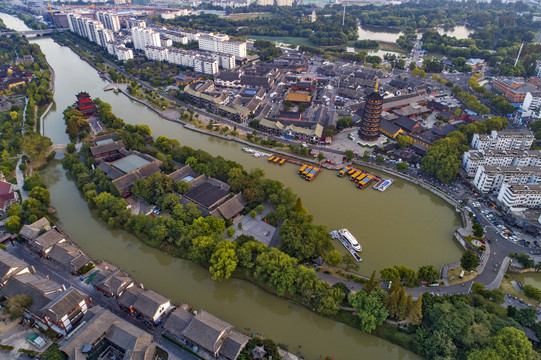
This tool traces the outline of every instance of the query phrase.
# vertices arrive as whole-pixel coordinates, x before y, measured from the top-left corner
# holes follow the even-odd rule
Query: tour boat
[[[346,228],[338,230],[338,232],[343,238],[349,242],[349,243],[353,248],[355,250],[359,252],[362,251],[362,247],[361,246],[356,239]]]

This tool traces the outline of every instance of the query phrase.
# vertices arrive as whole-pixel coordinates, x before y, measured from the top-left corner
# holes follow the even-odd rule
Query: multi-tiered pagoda
[[[360,139],[367,141],[375,141],[379,138],[380,132],[379,134],[381,116],[382,110],[382,105],[383,96],[379,93],[378,89],[379,79],[377,79],[375,87],[374,92],[367,96],[366,99],[364,110],[361,122],[360,128],[358,132]]]
[[[77,108],[81,113],[87,117],[89,117],[95,114],[97,109],[90,96],[87,92],[80,92],[80,93],[76,95],[77,99]]]

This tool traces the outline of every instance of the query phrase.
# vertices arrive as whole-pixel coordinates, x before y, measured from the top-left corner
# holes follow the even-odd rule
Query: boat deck
[[[362,259],[352,247],[347,240],[346,240],[335,230],[334,230],[330,232],[330,233],[333,239],[335,239],[339,240],[341,244],[345,247],[354,258],[357,262],[362,262]]]

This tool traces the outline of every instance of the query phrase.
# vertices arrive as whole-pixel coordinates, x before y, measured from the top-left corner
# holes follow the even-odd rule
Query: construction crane
[[[52,9],[51,4],[47,4],[49,5],[47,6],[50,12],[51,16],[52,19],[54,24],[55,28],[57,27],[56,21],[54,17]]]
[[[94,4],[90,4],[92,5],[85,7],[87,8],[91,8],[93,11],[95,6]]]

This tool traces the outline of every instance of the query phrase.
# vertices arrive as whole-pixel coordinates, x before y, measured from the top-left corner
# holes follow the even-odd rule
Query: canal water
[[[461,252],[459,247],[452,239],[453,230],[459,225],[459,220],[451,207],[434,195],[400,180],[396,180],[392,187],[383,194],[371,189],[357,190],[348,179],[337,179],[334,172],[323,171],[314,182],[308,183],[298,177],[294,166],[277,167],[241,151],[242,145],[185,130],[181,125],[163,120],[145,107],[121,95],[103,91],[106,82],[99,78],[95,70],[66,47],[61,47],[48,38],[38,38],[30,40],[40,45],[56,74],[55,107],[45,120],[45,133],[56,143],[67,143],[62,111],[75,101],[75,94],[83,90],[112,104],[114,112],[129,123],[150,125],[154,136],[163,135],[180,140],[181,144],[204,149],[210,153],[238,161],[248,169],[262,167],[270,178],[279,179],[302,197],[303,203],[314,216],[315,222],[326,224],[330,229],[348,227],[363,245],[361,272],[367,275],[386,266],[401,264],[416,267],[427,264],[441,265],[457,260]],[[257,331],[276,340],[293,352],[303,354],[306,359],[318,359],[331,354],[337,359],[356,359],[360,357],[372,359],[419,359],[416,355],[375,337],[363,334],[357,330],[321,317],[299,306],[272,296],[249,283],[237,280],[231,280],[220,283],[211,280],[207,271],[188,261],[173,258],[147,246],[125,232],[111,230],[91,212],[57,161],[41,172],[50,189],[52,204],[58,211],[60,225],[72,239],[96,259],[105,259],[119,265],[131,273],[139,282],[168,296],[175,302],[185,301],[211,312],[249,332]],[[21,20],[1,13],[0,17],[8,27],[20,30],[27,29]]]
[[[535,272],[530,272],[528,273],[521,273],[523,274],[511,273],[510,275],[511,279],[517,281],[521,282],[524,285],[531,285],[537,287],[535,288],[541,289],[541,273]]]
[[[370,40],[375,40],[384,42],[395,43],[400,36],[404,34],[402,31],[396,29],[379,27],[368,27],[358,26],[358,39],[363,40],[365,39]],[[456,37],[458,39],[463,39],[468,37],[474,31],[464,26],[456,26],[456,27],[447,29],[438,27],[437,29],[438,33]],[[419,31],[418,36],[423,35]]]

